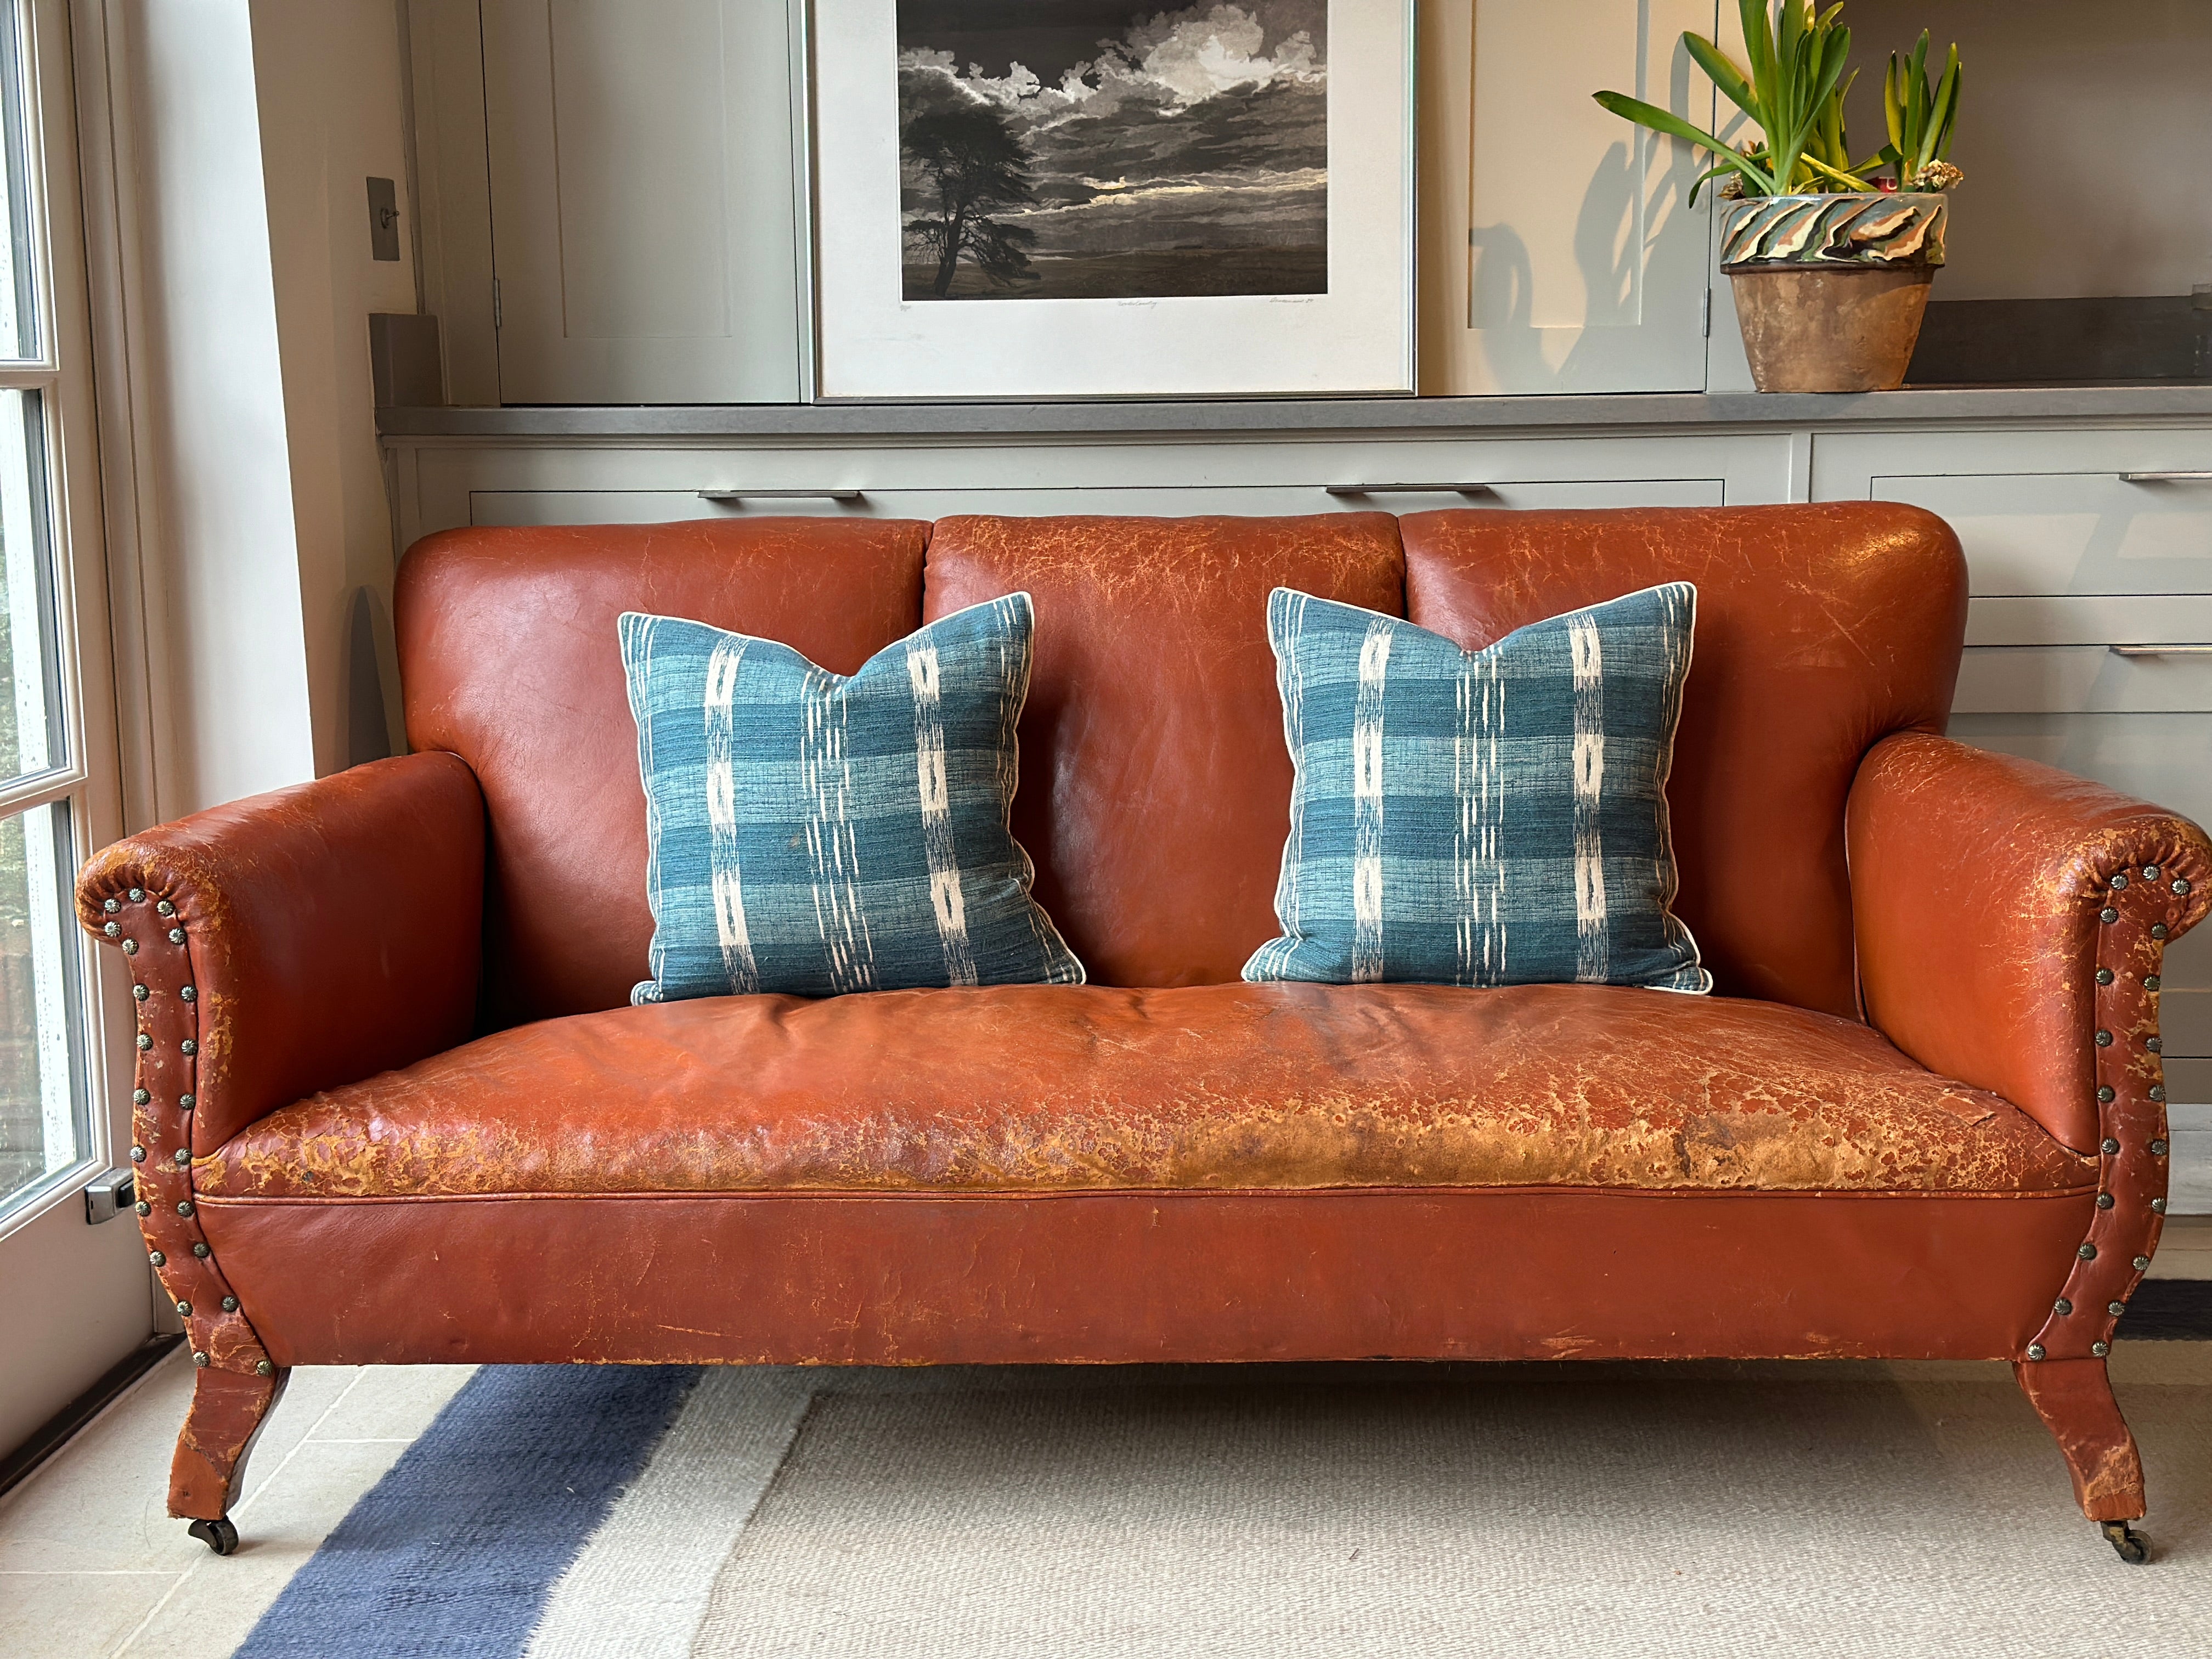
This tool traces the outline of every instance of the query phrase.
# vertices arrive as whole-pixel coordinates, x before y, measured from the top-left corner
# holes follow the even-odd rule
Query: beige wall
[[[367,318],[373,313],[415,312],[414,215],[406,164],[398,0],[252,0],[252,43],[299,558],[316,772],[327,774],[363,757],[385,723],[397,734],[397,678],[355,657],[353,615],[359,591],[368,589],[381,655],[388,659],[392,538],[374,416]],[[398,184],[403,257],[397,263],[372,260],[365,180],[374,175]]]
[[[2212,0],[1849,0],[1845,12],[1861,72],[1848,111],[1855,154],[1870,153],[1882,142],[1881,76],[1889,50],[1910,48],[1924,26],[1932,33],[1931,58],[1955,39],[1962,53],[1966,86],[1954,157],[1968,176],[1955,195],[1948,266],[1935,293],[1941,300],[2179,295],[2212,274]]]

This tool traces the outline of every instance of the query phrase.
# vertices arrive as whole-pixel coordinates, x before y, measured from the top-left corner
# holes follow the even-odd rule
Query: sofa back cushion
[[[401,564],[394,600],[410,745],[459,753],[481,780],[489,812],[484,973],[485,1018],[492,1026],[619,1006],[648,971],[646,811],[616,623],[625,610],[679,617],[786,642],[825,669],[849,675],[878,650],[918,627],[927,524],[911,521],[750,519],[658,525],[447,531],[416,544]]]
[[[1674,913],[1692,930],[1720,994],[1773,1000],[1848,1017],[1856,1009],[1850,907],[1844,856],[1844,804],[1863,756],[1880,738],[1899,730],[1942,731],[1958,672],[1966,604],[1966,564],[1956,538],[1943,521],[1917,509],[1881,502],[1726,509],[1425,513],[1402,520],[1409,619],[1471,648],[1483,647],[1522,624],[1662,582],[1687,580],[1698,587],[1696,638],[1668,789],[1680,890]]]
[[[1291,774],[1267,627],[1268,593],[1279,586],[1402,617],[1403,562],[1395,520],[1382,513],[1345,513],[1294,518],[949,518],[935,524],[928,552],[925,615],[933,619],[1010,592],[1029,591],[1036,605],[1035,658],[1029,699],[1020,726],[1021,778],[1012,815],[1015,835],[1037,864],[1035,894],[1097,984],[1156,987],[1234,981],[1252,951],[1277,932],[1272,902],[1288,826]]]

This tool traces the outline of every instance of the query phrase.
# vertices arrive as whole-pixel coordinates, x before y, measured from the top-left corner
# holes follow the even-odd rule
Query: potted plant
[[[1883,94],[1889,142],[1875,155],[1852,161],[1843,118],[1850,32],[1838,21],[1841,1],[1816,12],[1812,0],[1739,0],[1750,69],[1743,70],[1707,39],[1686,32],[1683,44],[1721,92],[1757,125],[1760,137],[1741,149],[1660,107],[1613,91],[1593,94],[1607,111],[1711,151],[1715,163],[1692,190],[1723,176],[1722,269],[1730,278],[1752,374],[1760,391],[1844,392],[1893,389],[1901,384],[1917,337],[1934,272],[1943,263],[1948,191],[1963,177],[1948,160],[1960,97],[1960,64],[1955,44],[1940,80],[1929,84],[1925,32],[1911,56],[1891,55]]]

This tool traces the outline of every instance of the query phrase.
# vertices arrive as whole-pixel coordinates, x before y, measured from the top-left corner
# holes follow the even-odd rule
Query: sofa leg
[[[277,1370],[267,1376],[204,1366],[197,1371],[192,1401],[173,1460],[168,1510],[172,1515],[193,1520],[189,1531],[220,1555],[230,1554],[237,1545],[236,1529],[227,1517],[253,1444],[289,1378],[289,1371]]]
[[[2086,1516],[2097,1522],[2124,1559],[2136,1563],[2147,1559],[2147,1545],[2125,1523],[2145,1514],[2144,1481],[2139,1453],[2112,1391],[2105,1359],[2098,1358],[2014,1362],[2014,1372],[2025,1394],[2057,1442],[2070,1472],[2077,1501]]]

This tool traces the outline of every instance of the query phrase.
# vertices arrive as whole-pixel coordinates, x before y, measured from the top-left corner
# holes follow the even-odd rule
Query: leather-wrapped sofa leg
[[[2086,1516],[2102,1524],[2124,1559],[2139,1562],[2148,1557],[2141,1539],[2124,1524],[2143,1516],[2146,1506],[2143,1472],[2137,1448],[2112,1393],[2104,1358],[2087,1358],[2014,1363],[2014,1373],[2025,1394],[2056,1439],[2069,1467],[2077,1501]]]
[[[192,1533],[220,1554],[228,1554],[236,1547],[237,1534],[228,1519],[254,1444],[289,1377],[289,1370],[266,1376],[204,1367],[198,1370],[192,1401],[173,1458],[169,1503],[171,1514],[193,1519]]]

